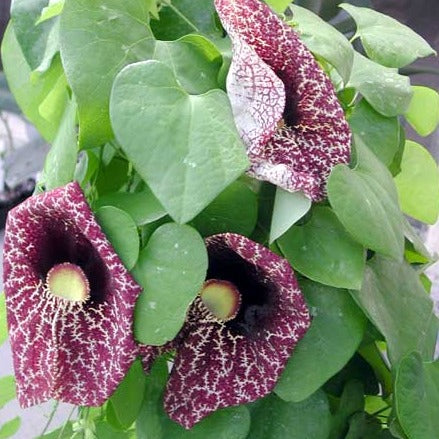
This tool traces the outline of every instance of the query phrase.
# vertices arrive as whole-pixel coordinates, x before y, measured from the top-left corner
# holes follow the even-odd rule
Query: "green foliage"
[[[15,380],[13,376],[3,376],[5,377],[0,377],[0,410],[7,403],[12,400],[16,397],[15,382]]]
[[[309,281],[305,281],[300,284],[313,318],[310,328],[296,348],[275,388],[276,394],[286,401],[301,401],[307,398],[316,391],[330,378],[342,369],[353,355],[362,340],[366,324],[366,318],[352,299],[347,291],[329,287]]]
[[[169,223],[162,226],[153,233],[147,245],[142,251],[133,273],[136,279],[144,289],[137,303],[135,313],[135,335],[137,340],[145,344],[161,345],[174,338],[183,324],[188,307],[200,290],[205,278],[207,267],[207,253],[203,242],[199,234],[192,228],[188,226]]]
[[[15,417],[15,418],[0,425],[0,439],[5,439],[13,436],[19,429],[21,424],[21,420],[20,417]]]
[[[278,13],[280,13],[284,12],[287,7],[292,3],[291,0],[267,0],[267,2],[266,2],[272,9]]]
[[[5,295],[4,293],[0,293],[0,346],[7,340],[8,336],[8,330],[7,323],[6,310]]]
[[[438,127],[439,121],[439,95],[437,91],[427,87],[419,86],[412,86],[413,96],[405,116],[410,125],[416,130],[418,134],[425,137],[429,135]]]

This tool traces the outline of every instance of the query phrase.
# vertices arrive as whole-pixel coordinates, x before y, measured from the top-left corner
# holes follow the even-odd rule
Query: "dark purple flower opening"
[[[302,191],[313,201],[320,201],[326,196],[326,181],[332,169],[337,163],[349,163],[351,136],[349,127],[330,80],[292,29],[275,15],[268,6],[258,0],[215,0],[215,5],[222,23],[233,43],[233,58],[227,80],[227,90],[235,117],[237,127],[246,145],[251,164],[249,175],[273,183],[291,192]]]
[[[120,383],[137,354],[137,350],[132,331],[133,308],[142,288],[133,279],[106,238],[94,217],[78,184],[72,183],[63,187],[28,199],[9,213],[6,226],[4,250],[4,279],[10,340],[12,347],[18,397],[21,406],[27,407],[52,398],[79,405],[100,405],[105,402]],[[69,300],[51,293],[46,283],[48,272],[59,264],[65,264],[80,273],[79,280],[85,274],[87,291],[86,300]],[[55,277],[60,273],[51,271]]]
[[[216,279],[231,282],[241,293],[241,302],[238,314],[231,321],[221,322],[207,309],[198,295],[190,309],[184,326],[174,341],[163,348],[141,347],[147,357],[144,362],[145,369],[149,369],[152,350],[158,354],[167,350],[176,349],[176,356],[164,397],[165,409],[171,418],[186,428],[190,428],[206,416],[220,408],[247,403],[264,396],[273,389],[293,350],[310,325],[309,313],[292,270],[287,261],[260,245],[240,235],[227,233],[206,238],[209,260],[207,279]]]

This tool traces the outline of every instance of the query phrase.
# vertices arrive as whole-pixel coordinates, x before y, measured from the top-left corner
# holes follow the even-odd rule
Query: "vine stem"
[[[70,412],[67,419],[66,420],[59,434],[58,433],[57,439],[63,438],[62,437],[62,436],[67,425],[73,415],[73,414],[77,407],[75,405]]]
[[[50,414],[47,422],[40,436],[42,436],[45,434],[49,427],[57,410],[59,406],[59,401],[56,401],[52,410]]]

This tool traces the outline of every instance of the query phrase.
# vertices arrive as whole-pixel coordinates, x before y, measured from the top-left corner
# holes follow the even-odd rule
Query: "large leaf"
[[[403,217],[398,205],[397,192],[390,173],[368,148],[361,144],[357,139],[356,145],[358,164],[354,170],[345,165],[337,165],[333,170],[328,181],[328,195],[330,203],[339,219],[349,233],[360,243],[365,247],[396,259],[401,260],[404,252]]]
[[[344,35],[317,15],[309,10],[293,4],[290,7],[293,13],[293,18],[290,24],[298,27],[300,37],[309,49],[317,55],[323,58],[335,67],[345,83],[349,80],[353,64],[354,56],[354,51],[351,45]]]
[[[250,416],[247,408],[243,406],[235,407],[231,407],[219,410],[198,423],[191,430],[186,430],[179,425],[170,420],[163,408],[163,392],[166,384],[168,372],[167,363],[163,359],[159,359],[153,366],[151,372],[148,376],[145,397],[143,405],[136,423],[136,430],[138,439],[242,439],[246,438],[250,425]]]
[[[439,95],[437,91],[431,88],[420,86],[412,86],[413,96],[408,109],[405,115],[406,119],[419,135],[424,136],[430,135],[437,127],[439,123]]]
[[[63,115],[68,98],[67,88],[62,66],[58,56],[56,57],[49,70],[43,74],[33,75],[31,80],[31,71],[16,40],[13,28],[10,23],[3,38],[1,55],[4,69],[10,89],[23,113],[36,127],[45,139],[49,141],[53,141],[58,131],[59,124]],[[43,117],[40,111],[40,107],[46,102],[50,102],[50,118]]]
[[[396,373],[395,388],[395,398],[396,412],[400,423],[405,432],[410,439],[437,439],[439,428],[439,419],[437,410],[439,406],[439,361],[433,362],[422,362],[422,357],[415,352],[403,358]]]
[[[31,70],[37,69],[42,72],[48,69],[55,54],[59,49],[59,41],[58,37],[59,25],[57,18],[36,25],[37,20],[39,19],[43,10],[47,5],[50,0],[13,0],[11,6],[11,16],[14,27],[16,37],[26,60]]]
[[[346,86],[356,88],[364,97],[374,109],[383,115],[389,117],[404,114],[409,106],[411,99],[412,92],[409,78],[398,74],[396,70],[382,66],[368,59],[355,51],[353,68],[349,82]]]
[[[136,305],[135,314],[135,335],[137,340],[145,344],[161,345],[168,341],[173,339],[183,325],[188,307],[197,295],[205,279],[207,268],[207,252],[201,237],[194,229],[186,225],[179,225],[170,223],[162,226],[153,233],[147,245],[140,254],[138,262],[133,271],[134,276],[144,289]]]
[[[362,281],[365,263],[365,252],[362,246],[355,241],[346,231],[332,210],[327,207],[316,207],[312,212],[312,216],[306,224],[292,227],[289,231],[278,240],[278,245],[294,269],[311,279],[320,283],[341,288],[360,289]]]
[[[0,425],[0,439],[5,439],[13,436],[19,429],[21,424],[21,420],[19,417],[15,417],[15,418],[7,422],[2,425]]]
[[[391,165],[398,150],[400,142],[400,126],[397,117],[386,117],[375,111],[371,105],[363,98],[354,108],[349,118],[349,124],[354,134],[363,141],[366,146],[371,149],[376,156],[387,166]]]
[[[229,186],[202,211],[192,222],[201,235],[208,236],[219,233],[230,232],[248,236],[252,233],[256,225],[258,208],[257,196],[244,182],[236,181]]]
[[[149,188],[145,187],[142,191],[134,193],[117,192],[107,194],[99,198],[96,203],[96,208],[104,206],[113,206],[125,211],[134,219],[136,225],[141,226],[155,221],[165,216],[166,212]]]
[[[430,298],[426,293],[420,281],[417,272],[406,263],[399,263],[376,255],[368,263],[366,268],[365,277],[361,291],[352,291],[352,295],[377,328],[385,337],[388,347],[390,359],[394,365],[405,355],[416,350],[422,352],[424,360],[430,360],[434,352],[438,327],[438,323],[433,310],[433,304]]]
[[[111,411],[110,420],[114,416],[117,422],[115,426],[116,428],[120,426],[125,429],[129,428],[136,419],[142,405],[144,394],[146,381],[146,377],[140,360],[136,360],[127,373],[125,377],[111,397],[108,402],[107,411],[111,405]]]
[[[111,101],[111,118],[116,135],[122,147],[138,172],[147,183],[171,216],[178,222],[186,222],[190,220],[204,208],[224,189],[246,169],[248,162],[243,145],[236,130],[229,102],[225,93],[219,90],[214,90],[202,95],[189,95],[179,84],[171,69],[162,63],[155,61],[147,61],[126,67],[117,77],[113,89]]]
[[[252,421],[250,433],[248,437],[252,439],[303,439],[307,438],[318,439],[327,439],[330,428],[331,416],[326,395],[323,391],[319,390],[309,398],[299,403],[291,402],[285,402],[273,394],[257,402],[251,413]]]
[[[80,145],[84,147],[97,147],[113,137],[108,112],[109,99],[112,83],[117,73],[126,65],[150,57],[154,48],[154,39],[148,23],[149,13],[146,3],[135,0],[126,0],[122,2],[118,0],[67,0],[62,11],[60,32],[62,60],[69,83],[77,99],[79,110],[80,134]]]
[[[7,340],[8,336],[8,331],[6,313],[5,293],[0,293],[0,346]]]
[[[340,6],[348,12],[354,19],[357,25],[357,33],[369,58],[385,66],[399,68],[411,63],[418,58],[428,56],[435,53],[432,47],[420,36],[408,27],[400,23],[396,20],[386,15],[368,8],[364,8],[358,7],[344,3]]]
[[[98,209],[96,213],[97,220],[114,248],[127,269],[129,270],[133,268],[139,256],[139,237],[136,225],[134,221],[129,214],[122,210],[112,206],[105,206]]]
[[[73,180],[77,162],[78,149],[76,131],[76,113],[77,107],[75,101],[70,101],[67,105],[66,109],[53,144],[46,158],[42,180],[45,186],[46,190],[50,190],[59,187],[63,186]]]
[[[281,377],[276,386],[275,391],[281,398],[287,401],[302,401],[319,389],[325,382],[343,368],[353,355],[361,342],[366,325],[366,319],[347,291],[328,287],[309,281],[301,282],[301,287],[313,317],[310,328],[295,349]]]
[[[15,382],[14,376],[5,376],[0,378],[0,409],[4,407],[5,404],[12,400],[16,397],[16,393]]]
[[[270,229],[270,243],[272,243],[286,232],[293,225],[303,217],[311,208],[311,200],[300,191],[292,193],[277,187],[275,196]]]
[[[395,178],[395,182],[398,192],[400,204],[403,211],[414,218],[429,224],[434,224],[437,220],[439,213],[439,171],[435,160],[424,146],[412,141],[407,141],[405,147],[401,165],[401,171]]]

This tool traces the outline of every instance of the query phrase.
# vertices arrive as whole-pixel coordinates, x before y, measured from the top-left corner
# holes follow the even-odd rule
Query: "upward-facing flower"
[[[97,224],[78,184],[72,183],[66,186],[28,199],[10,212],[7,221],[4,248],[4,280],[10,340],[12,348],[18,396],[21,406],[26,407],[54,398],[79,405],[99,405],[105,402],[121,381],[137,354],[132,332],[133,307],[141,289],[133,280]]]
[[[310,317],[293,272],[287,261],[260,245],[240,235],[227,233],[210,237],[206,241],[209,260],[207,279],[199,295],[191,306],[184,326],[175,340],[162,348],[145,347],[140,351],[148,356],[144,361],[145,368],[149,369],[151,356],[170,349],[176,349],[176,357],[166,389],[164,401],[165,409],[171,418],[186,428],[190,428],[207,415],[220,408],[247,403],[264,396],[272,390],[295,346],[309,327]]]
[[[227,89],[238,129],[246,145],[251,164],[249,172],[253,177],[271,182],[291,192],[302,191],[315,202],[325,197],[326,180],[333,166],[339,163],[348,163],[350,154],[351,133],[331,82],[293,30],[273,13],[268,6],[258,0],[215,0],[216,8],[222,23],[233,43],[233,57],[227,80]]]

